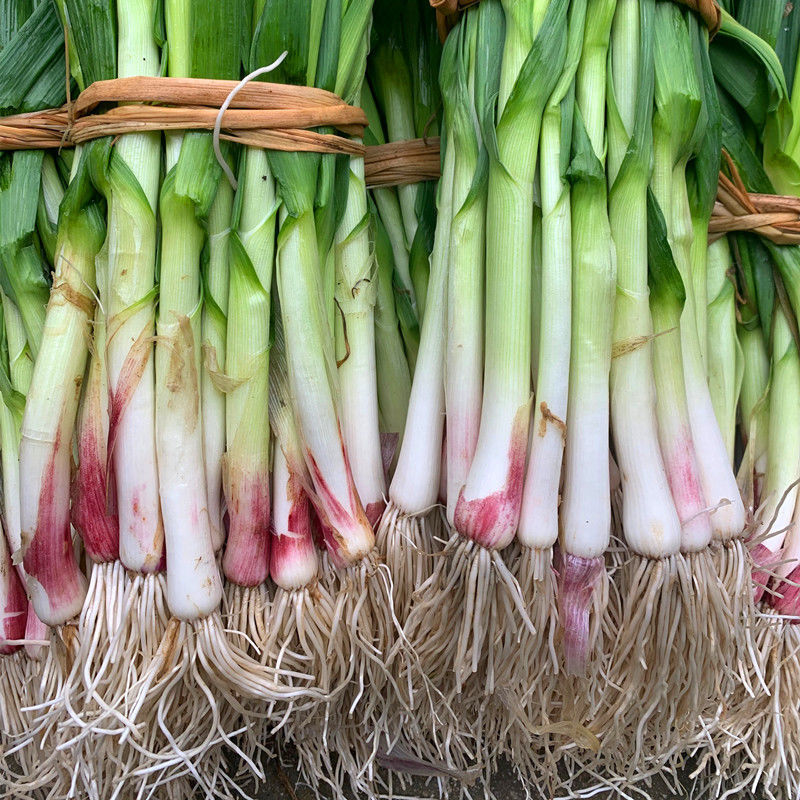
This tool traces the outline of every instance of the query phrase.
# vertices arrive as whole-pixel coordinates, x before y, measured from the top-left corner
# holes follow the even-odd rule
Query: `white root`
[[[233,645],[245,651],[255,659],[259,659],[266,645],[269,635],[269,629],[265,622],[269,617],[270,601],[265,583],[255,587],[245,587],[226,581],[223,603],[225,624],[228,636]]]
[[[397,685],[404,693],[403,704],[412,711],[415,728],[409,728],[402,742],[418,758],[440,762],[456,772],[468,773],[497,750],[495,743],[488,743],[487,729],[499,733],[508,723],[498,720],[498,705],[505,701],[509,678],[507,658],[521,629],[536,637],[536,630],[527,613],[520,585],[506,564],[505,555],[513,557],[513,550],[503,554],[485,549],[453,532],[444,550],[435,557],[433,574],[413,593],[411,610],[404,629],[406,656],[397,663]],[[506,720],[507,709],[499,719]]]
[[[341,797],[347,781],[355,794],[373,796],[381,780],[376,762],[379,753],[397,741],[404,726],[414,724],[412,712],[403,702],[395,677],[398,671],[394,664],[406,656],[406,650],[399,646],[402,631],[392,605],[392,578],[388,568],[374,550],[354,566],[338,570],[332,567],[327,556],[323,557],[318,588],[332,601],[330,629],[325,631],[329,640],[328,679],[331,692],[328,701],[319,705],[310,716],[296,714],[288,727],[287,735],[297,749],[301,776],[315,787],[324,784],[334,796]]]
[[[10,655],[0,657],[0,773],[3,777],[5,791],[12,797],[37,797],[46,795],[46,791],[56,780],[58,773],[51,749],[42,747],[41,738],[34,732],[36,715],[30,709],[39,706],[45,698],[50,682],[44,674],[44,660],[31,659],[24,651],[20,650]]]
[[[717,699],[729,695],[738,681],[737,660],[745,656],[738,628],[748,620],[733,616],[743,608],[731,599],[717,569],[713,552],[709,548],[694,554],[678,554],[658,561],[633,555],[619,568],[619,601],[610,602],[606,630],[612,636],[600,674],[606,691],[593,692],[577,686],[565,702],[573,702],[576,719],[587,726],[599,739],[600,751],[591,764],[593,769],[606,769],[617,779],[631,784],[659,773],[674,774],[686,747],[702,735],[701,717],[712,715]],[[566,753],[568,760],[586,762],[585,756]]]
[[[553,550],[527,548],[515,542],[508,556],[511,571],[519,583],[528,616],[536,633],[525,627],[508,630],[504,638],[494,695],[486,698],[483,762],[494,765],[498,755],[505,754],[523,776],[538,783],[551,780],[556,772],[552,737],[558,732],[554,724],[558,722],[561,703],[558,688],[560,666],[556,643],[558,631],[558,611],[556,601],[556,577],[553,567]]]
[[[703,742],[706,751],[696,771],[710,796],[735,797],[751,793],[770,798],[796,798],[800,792],[800,639],[800,629],[793,622],[770,611],[762,614],[756,620],[753,640],[756,663],[749,687],[743,681],[706,720],[709,741]]]
[[[138,654],[134,651],[126,653],[126,663],[115,666],[127,673],[129,683],[114,709],[96,707],[96,714],[82,731],[57,747],[70,767],[70,791],[96,798],[186,796],[197,788],[210,797],[233,790],[221,759],[227,751],[248,768],[253,778],[264,779],[257,757],[263,749],[257,739],[262,719],[289,703],[301,713],[319,699],[314,689],[303,688],[304,674],[287,674],[259,664],[230,641],[217,612],[209,617],[192,623],[171,619],[156,652],[146,665],[137,671]],[[103,763],[103,769],[86,771],[86,764]]]
[[[437,539],[443,535],[444,520],[441,508],[436,507],[422,514],[408,515],[390,499],[376,533],[376,545],[388,568],[392,578],[395,614],[403,625],[406,621],[413,602],[413,594],[430,576],[434,567],[434,555],[440,548]]]

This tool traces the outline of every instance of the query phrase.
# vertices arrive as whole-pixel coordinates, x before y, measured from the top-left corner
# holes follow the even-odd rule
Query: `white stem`
[[[431,257],[431,272],[428,293],[427,312],[423,320],[420,345],[413,381],[404,437],[398,463],[390,489],[390,496],[395,505],[408,514],[421,513],[436,503],[438,498],[444,421],[444,363],[447,268],[452,206],[451,188],[455,163],[455,155],[449,147],[445,154],[443,174],[439,184],[438,213],[434,247]]]
[[[693,232],[685,179],[685,165],[679,165],[673,175],[673,249],[686,289],[686,302],[681,320],[681,341],[689,416],[702,485],[707,505],[714,509],[711,518],[715,538],[725,541],[742,533],[745,525],[745,510],[724,440],[714,412],[703,363],[695,316],[695,304],[692,291],[691,272],[688,262]]]
[[[226,440],[226,396],[217,386],[209,371],[210,361],[215,360],[218,368],[224,372],[225,366],[225,336],[224,321],[215,319],[209,310],[204,309],[202,324],[203,347],[212,351],[203,359],[202,382],[202,400],[204,447],[204,458],[212,538],[215,550],[219,551],[224,541],[222,464]],[[228,244],[233,196],[233,191],[225,180],[220,185],[209,215],[209,246],[208,289],[223,315],[227,313],[228,275]]]
[[[344,213],[336,234],[336,299],[341,313],[337,318],[336,330],[342,431],[357,491],[370,521],[375,525],[384,506],[385,482],[380,441],[375,344],[374,310],[377,294],[375,265],[370,250],[367,203],[363,159],[351,157],[347,201]]]
[[[780,550],[791,522],[798,496],[798,487],[795,482],[800,478],[800,410],[796,401],[800,394],[800,358],[784,313],[780,307],[776,307],[773,332],[773,361],[771,386],[767,456],[767,468],[763,492],[763,503],[758,513],[760,522],[756,534],[757,538],[770,534],[762,542],[771,552],[776,553]]]
[[[542,241],[548,243],[542,250],[538,368],[536,380],[536,394],[533,424],[530,434],[530,449],[517,537],[527,547],[544,549],[552,546],[558,538],[559,491],[566,432],[571,342],[572,264],[570,191],[561,173],[561,104],[548,107],[543,121],[540,150],[540,174],[542,201]]]
[[[155,370],[151,342],[154,331],[154,302],[141,302],[154,287],[156,259],[156,214],[161,163],[161,137],[159,133],[135,133],[121,137],[114,147],[115,153],[132,172],[147,201],[151,214],[138,213],[138,200],[123,189],[109,197],[108,234],[106,245],[108,252],[108,292],[103,301],[107,316],[107,366],[110,391],[115,394],[122,389],[120,378],[129,355],[137,348],[144,349],[141,374],[118,426],[113,457],[120,527],[120,561],[134,572],[151,572],[158,568],[163,552],[163,530],[161,525],[155,435]],[[128,0],[118,3],[118,77],[160,74],[160,54],[154,40],[152,22],[154,11],[154,0]]]
[[[159,486],[168,558],[167,593],[170,610],[178,619],[191,620],[206,617],[218,608],[222,595],[222,584],[211,541],[203,463],[203,446],[199,390],[199,360],[197,356],[199,340],[199,305],[190,320],[171,322],[160,318],[158,324],[159,345],[156,349],[156,369],[158,378],[157,417]]]

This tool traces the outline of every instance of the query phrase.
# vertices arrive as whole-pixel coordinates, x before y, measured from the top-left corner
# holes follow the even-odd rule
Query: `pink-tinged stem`
[[[107,395],[102,382],[102,370],[92,363],[88,385],[81,414],[78,437],[79,464],[74,479],[72,493],[72,523],[82,537],[87,552],[91,559],[97,563],[113,562],[119,558],[119,530],[115,498],[115,488],[107,473],[107,433],[105,429],[106,409],[102,406]]]
[[[780,614],[792,617],[791,623],[800,625],[800,584],[800,566],[796,566],[786,578],[779,582],[775,588],[775,593],[771,593],[768,598],[769,604]]]
[[[334,564],[340,568],[357,562],[371,551],[374,545],[374,535],[371,524],[362,506],[356,490],[352,474],[340,434],[339,440],[345,465],[345,476],[347,487],[347,497],[340,500],[332,490],[310,450],[306,450],[306,462],[310,472],[317,501],[317,509],[322,525],[324,542]]]
[[[383,500],[379,500],[367,504],[364,510],[365,514],[370,526],[374,529],[380,521],[386,506],[386,502]]]
[[[8,655],[19,649],[20,645],[7,644],[8,641],[17,641],[23,639],[25,635],[28,607],[28,602],[25,590],[17,571],[12,565],[10,554],[6,542],[2,541],[0,545],[0,607],[2,611],[0,615],[0,655]],[[0,538],[5,535],[0,531]]]
[[[23,550],[26,545],[25,538],[31,538],[23,559],[30,595],[37,614],[42,621],[51,626],[64,624],[80,612],[87,589],[86,580],[77,563],[71,537],[69,502],[70,489],[69,472],[70,453],[68,443],[62,443],[60,432],[53,446],[52,454],[42,481],[35,529],[32,536],[23,530]]]
[[[314,540],[311,503],[298,478],[289,472],[284,459],[280,470],[276,453],[274,496],[275,500],[270,558],[270,575],[278,586],[288,591],[304,588],[317,576],[318,560]]]
[[[269,537],[270,509],[269,475],[255,471],[232,467],[229,472],[227,499],[229,522],[228,538],[223,559],[223,569],[227,579],[241,586],[257,586],[266,580],[269,574],[270,541]]]
[[[47,642],[49,639],[49,629],[47,625],[40,620],[36,614],[32,604],[28,602],[27,618],[25,628],[25,640],[31,642]],[[39,660],[48,646],[47,644],[26,644],[25,650],[28,657]],[[20,579],[21,584],[24,582]]]
[[[150,382],[154,381],[153,372],[152,321],[148,319],[138,336],[129,347],[117,375],[115,387],[109,386],[109,425],[107,455],[108,462],[107,474],[115,479],[120,543],[120,559],[126,568],[139,574],[151,574],[165,570],[164,530],[160,512],[155,450],[155,420],[154,395]],[[109,365],[113,362],[112,355],[125,343],[115,341],[121,335],[118,331],[115,337],[110,331],[107,348]],[[138,425],[143,420],[153,424]],[[115,376],[109,375],[109,384]]]
[[[467,499],[465,495],[466,487],[462,488],[456,504],[454,523],[457,531],[482,546],[491,549],[505,547],[512,541],[519,521],[527,449],[530,405],[526,404],[516,412],[510,444],[507,455],[507,469],[503,488],[487,496]]]
[[[760,543],[754,547],[750,551],[751,558],[753,563],[752,572],[753,590],[754,602],[759,602],[763,596],[772,576],[772,572],[771,567],[780,560],[780,553],[775,553],[768,548],[765,544]]]
[[[712,537],[711,523],[706,507],[695,450],[690,431],[684,428],[678,436],[670,437],[669,443],[662,441],[662,448],[669,486],[681,525],[681,552],[695,552],[708,545]]]
[[[563,642],[567,673],[575,675],[584,673],[589,653],[590,615],[594,593],[605,569],[604,557],[586,558],[566,553],[561,553],[559,568],[559,587],[558,592],[559,622],[564,634]]]

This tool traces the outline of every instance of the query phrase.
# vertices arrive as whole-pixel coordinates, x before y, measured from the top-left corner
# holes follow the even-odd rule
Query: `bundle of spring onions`
[[[800,386],[797,328],[797,247],[746,234],[735,234],[711,246],[718,249],[717,286],[720,269],[732,272],[737,296],[725,301],[725,345],[709,336],[709,370],[716,350],[718,374],[727,373],[727,381],[716,380],[719,417],[728,434],[734,436],[735,422],[730,413],[738,405],[743,452],[739,476],[742,492],[753,514],[752,548],[754,593],[759,613],[754,622],[754,660],[749,666],[751,680],[739,687],[727,707],[716,708],[717,734],[713,750],[701,763],[714,788],[718,788],[728,774],[736,774],[735,788],[772,797],[795,795],[800,785],[795,746],[798,717],[795,688],[800,668],[797,659],[797,534],[798,514],[797,489],[800,470],[796,394]],[[782,4],[767,3],[757,9],[741,3],[730,7],[718,40],[710,49],[723,117],[722,144],[729,156],[730,174],[737,184],[748,191],[797,195],[799,189],[797,122],[791,118],[797,102],[795,75],[797,50],[796,21],[785,20]],[[759,79],[766,90],[761,97],[746,99],[738,81]],[[709,300],[713,272],[709,268]]]
[[[800,605],[800,248],[771,241],[769,224],[750,232],[710,227],[718,187],[800,196],[800,90],[796,85],[800,16],[780,0],[722,2],[720,31],[709,31],[708,4],[661,0],[480,0],[439,29],[425,0],[213,0],[6,0],[0,4],[0,109],[5,116],[57,107],[98,81],[122,78],[229,81],[203,85],[217,107],[248,108],[245,96],[289,96],[363,108],[368,127],[312,127],[321,151],[285,143],[311,140],[293,121],[274,137],[257,128],[235,140],[221,111],[217,130],[133,130],[58,151],[0,151],[0,777],[4,796],[61,798],[254,796],[274,754],[291,759],[317,796],[408,796],[410,775],[434,779],[440,791],[491,792],[494,773],[508,763],[529,792],[642,791],[636,784],[690,766],[708,792],[764,790],[772,798],[800,792]],[[441,179],[392,185],[368,188],[361,145],[374,146],[440,137]]]

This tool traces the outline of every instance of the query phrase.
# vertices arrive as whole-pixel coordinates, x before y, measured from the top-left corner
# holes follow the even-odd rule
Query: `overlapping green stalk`
[[[270,507],[269,477],[270,437],[268,422],[263,415],[269,393],[270,306],[273,272],[277,207],[274,183],[265,151],[250,146],[242,153],[230,244],[230,277],[227,319],[226,373],[231,382],[226,401],[226,436],[225,487],[230,529],[223,562],[226,577],[240,587],[258,587],[268,575]],[[251,58],[253,69],[260,65],[253,60],[261,55],[257,40],[253,43]]]
[[[567,3],[556,0],[551,3],[536,2],[504,6],[506,25],[496,123],[488,117],[481,120],[483,136],[489,155],[489,181],[486,230],[488,259],[486,278],[486,319],[485,360],[480,430],[472,464],[455,509],[455,530],[486,548],[501,549],[513,539],[519,515],[530,409],[532,238],[534,197],[533,184],[538,152],[536,147],[526,147],[524,141],[538,141],[543,110],[561,71],[566,51],[566,21]]]
[[[385,507],[386,489],[380,435],[375,339],[375,308],[377,296],[376,264],[370,246],[370,219],[364,175],[364,160],[359,157],[351,157],[347,177],[347,195],[343,213],[335,234],[335,301],[338,312],[335,319],[336,352],[341,400],[341,427],[355,486],[370,524],[376,527]],[[334,91],[347,102],[356,103],[362,94],[368,39],[369,22],[365,19],[355,26],[348,18],[365,12],[371,17],[371,4],[345,3],[343,25],[345,29]]]
[[[707,339],[706,366],[710,392],[716,418],[724,439],[730,463],[734,464],[737,417],[737,410],[742,379],[743,359],[737,335],[736,314],[736,291],[732,274],[733,261],[728,240],[724,237],[708,245],[707,294],[708,302],[706,312],[708,329],[715,333]]]
[[[95,259],[104,235],[102,212],[89,180],[89,152],[74,157],[72,184],[62,205],[56,247],[54,285],[48,304],[48,290],[38,252],[29,238],[20,240],[7,264],[5,290],[20,310],[32,351],[37,357],[22,424],[20,450],[22,546],[34,605],[40,618],[53,625],[64,624],[79,614],[85,595],[85,580],[74,560],[72,549],[64,544],[71,542],[70,521],[71,440],[76,418],[80,387],[88,352],[87,337],[94,301]],[[43,2],[27,22],[53,27],[47,39],[20,46],[15,57],[39,58],[43,72],[32,71],[30,84],[23,91],[44,89],[46,66],[57,53],[63,69],[63,34],[54,5]],[[28,177],[28,195],[19,194],[3,219],[5,225],[26,226],[31,233],[36,223],[42,162],[42,153],[20,152],[19,164],[35,164],[35,174]]]
[[[337,383],[329,313],[324,306],[326,294],[323,278],[323,264],[332,243],[334,227],[323,216],[344,208],[342,191],[335,179],[334,156],[313,154],[269,152],[269,163],[277,183],[280,208],[276,261],[276,274],[285,334],[293,403],[312,478],[331,529],[337,532],[325,541],[336,563],[342,565],[356,563],[371,551],[375,539],[357,494],[340,429]],[[276,52],[284,41],[299,41],[299,45],[273,73],[273,80],[332,88],[336,85],[343,13],[340,3],[319,1],[299,14],[272,7],[273,16],[265,18],[265,33]],[[320,230],[315,219],[320,214]]]
[[[390,275],[395,297],[396,310],[407,360],[412,373],[420,343],[420,325],[421,317],[411,276],[409,251],[397,189],[392,187],[382,187],[371,190],[371,198],[375,205],[375,213],[385,234],[393,258],[393,269]],[[366,145],[380,145],[386,141],[377,105],[368,84],[365,81],[362,91],[361,103],[369,120],[369,127],[365,130],[364,141]]]

